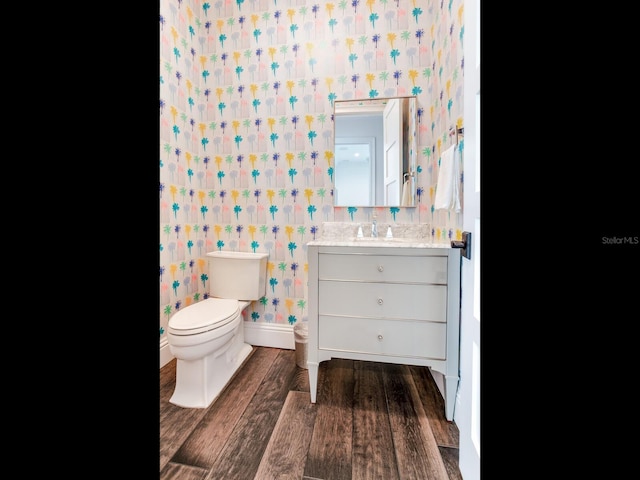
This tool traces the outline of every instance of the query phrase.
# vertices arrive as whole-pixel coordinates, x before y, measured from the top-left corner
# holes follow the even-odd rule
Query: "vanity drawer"
[[[336,281],[320,280],[318,284],[319,303],[318,303],[319,315],[343,315],[360,317],[397,318],[436,321],[446,323],[447,287],[442,285],[398,284]]]
[[[419,321],[393,320],[341,317],[319,316],[319,329],[318,348],[322,349],[390,356],[428,358],[444,360],[446,356],[446,324]]]
[[[362,281],[368,281],[447,284],[447,256],[418,256],[384,255],[351,254],[347,255],[335,254],[326,254],[320,253],[318,261],[318,273],[319,279],[340,279]]]

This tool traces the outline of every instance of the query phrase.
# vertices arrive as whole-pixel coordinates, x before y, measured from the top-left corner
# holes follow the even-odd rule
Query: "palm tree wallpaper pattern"
[[[456,141],[451,128],[462,127],[463,57],[463,0],[361,0],[320,2],[313,0],[160,0],[160,339],[165,338],[169,318],[179,309],[206,298],[209,278],[205,253],[214,250],[269,252],[267,294],[246,309],[245,321],[291,325],[306,320],[307,242],[318,237],[323,221],[370,222],[374,209],[379,222],[428,223],[434,236],[443,242],[461,238],[461,214],[433,210],[440,154]],[[380,207],[333,207],[333,101],[407,95],[417,96],[417,208]],[[461,153],[465,142],[461,139],[458,144]]]

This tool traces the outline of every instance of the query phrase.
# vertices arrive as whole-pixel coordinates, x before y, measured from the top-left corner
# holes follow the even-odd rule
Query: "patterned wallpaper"
[[[246,309],[245,321],[290,324],[306,320],[307,302],[305,295],[307,260],[305,243],[315,238],[323,221],[370,222],[374,208],[380,223],[428,223],[438,240],[461,239],[461,214],[433,209],[440,154],[457,141],[452,128],[463,126],[463,0],[361,0],[320,2],[313,0],[160,0],[160,256],[160,340],[165,337],[169,318],[180,309],[208,297],[207,251],[218,250],[269,252],[267,294]],[[339,100],[414,95],[418,98],[417,149],[418,157],[417,208],[333,207],[333,101]],[[457,144],[461,153],[464,145],[462,137]]]

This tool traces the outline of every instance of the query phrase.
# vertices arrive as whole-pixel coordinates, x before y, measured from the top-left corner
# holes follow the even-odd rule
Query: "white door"
[[[459,403],[456,407],[454,419],[459,429],[459,467],[464,480],[480,480],[480,274],[480,102],[480,0],[464,0],[464,24],[465,32],[464,53],[465,64],[464,79],[464,131],[463,166],[464,176],[463,229],[471,233],[470,259],[462,258],[462,275],[460,361]]]
[[[398,99],[394,99],[387,102],[383,114],[383,132],[384,154],[383,178],[384,182],[384,197],[382,205],[389,206],[396,206],[400,205],[401,180],[403,176],[402,130],[402,124],[401,119],[403,118],[402,103]]]

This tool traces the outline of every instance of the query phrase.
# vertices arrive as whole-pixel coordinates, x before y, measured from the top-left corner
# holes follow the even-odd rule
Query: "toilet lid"
[[[223,326],[233,320],[240,313],[239,302],[235,299],[209,298],[189,306],[178,312],[169,319],[169,329],[174,333],[180,335],[193,334],[209,330]]]

